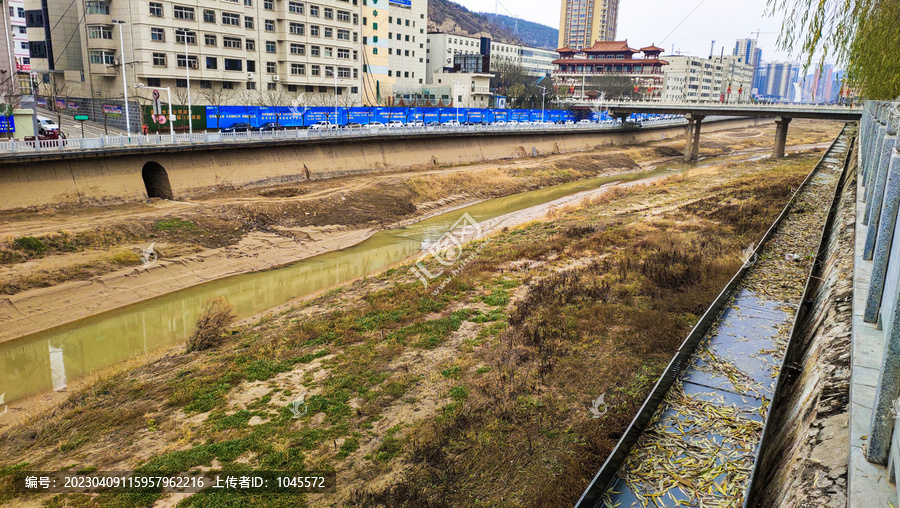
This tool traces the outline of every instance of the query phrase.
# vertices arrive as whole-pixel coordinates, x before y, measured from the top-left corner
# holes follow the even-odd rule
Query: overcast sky
[[[724,45],[726,54],[731,54],[737,38],[756,37],[750,33],[760,30],[759,41],[764,61],[800,60],[796,55],[792,57],[786,52],[777,50],[776,44],[781,24],[781,14],[766,16],[766,0],[655,0],[620,0],[617,39],[628,39],[630,46],[638,48],[652,43],[665,48],[667,54],[674,50],[696,56],[709,57],[711,41],[715,40],[715,54],[719,55]],[[506,0],[500,2],[499,13],[508,14],[504,7],[518,17],[558,28],[560,9],[560,0]],[[495,12],[496,0],[454,0],[472,10],[484,12]],[[695,12],[679,25],[697,7]]]

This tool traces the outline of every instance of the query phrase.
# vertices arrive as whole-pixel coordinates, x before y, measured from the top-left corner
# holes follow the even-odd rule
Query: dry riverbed
[[[233,275],[277,267],[322,253],[352,246],[380,230],[486,199],[595,176],[642,170],[679,162],[679,140],[628,147],[602,147],[594,151],[435,169],[359,176],[258,189],[223,191],[189,203],[152,200],[148,202],[104,207],[71,207],[13,211],[0,214],[0,341],[25,335],[191,286]],[[771,125],[704,134],[702,155],[706,157],[739,152],[766,154],[771,144]],[[803,148],[828,142],[835,129],[832,124],[801,121],[792,124],[790,145]],[[152,244],[159,261],[145,268],[140,254]]]
[[[300,469],[335,470],[338,492],[304,497],[244,496],[246,505],[375,506],[549,506],[572,505],[612,448],[684,336],[740,265],[740,253],[759,239],[818,159],[818,154],[798,154],[782,160],[725,163],[696,168],[648,183],[613,188],[551,210],[545,217],[514,227],[498,225],[491,236],[467,245],[461,258],[475,257],[438,292],[423,286],[405,264],[267,313],[250,323],[232,328],[224,345],[198,354],[174,350],[96,375],[57,404],[24,414],[18,425],[0,430],[0,472],[21,469],[188,471],[207,468]],[[162,506],[172,499],[108,494],[93,498],[78,495],[17,499],[13,503],[59,506]],[[507,163],[466,172],[451,168],[433,176],[458,181],[446,188],[476,189],[480,170],[527,174],[574,158],[561,156]],[[186,506],[221,506],[239,501],[232,496],[201,493],[181,500]],[[809,124],[805,144],[831,140],[841,129],[837,124]],[[593,419],[591,401],[606,395],[607,413]],[[303,396],[306,413],[294,419],[289,404]],[[251,195],[237,193],[210,199],[257,200]],[[421,173],[398,181],[410,190]],[[607,152],[577,155],[595,163]],[[201,218],[178,211],[182,220],[197,224]],[[635,157],[657,146],[628,149]],[[369,177],[373,185],[400,176]]]

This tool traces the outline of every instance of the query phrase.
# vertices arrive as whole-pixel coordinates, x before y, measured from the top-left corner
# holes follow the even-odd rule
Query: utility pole
[[[117,20],[113,19],[112,22],[118,25],[119,29],[121,52],[120,56],[121,60],[121,65],[123,84],[124,99],[126,122],[126,128],[128,136],[131,136],[130,121],[128,98],[127,83],[124,44],[124,25],[127,23],[123,20]]]

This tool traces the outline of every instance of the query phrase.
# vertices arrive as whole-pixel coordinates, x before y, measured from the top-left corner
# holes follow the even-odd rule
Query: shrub
[[[112,255],[110,258],[110,261],[117,264],[127,266],[135,266],[141,264],[141,260],[140,256],[136,253],[132,251],[122,251]]]
[[[222,342],[225,330],[235,320],[234,307],[223,297],[218,297],[204,302],[194,331],[188,341],[187,348],[188,352],[205,350],[216,347]]]
[[[20,250],[26,251],[36,255],[42,254],[47,250],[47,246],[40,240],[34,237],[28,236],[16,238],[13,243],[14,247]]]

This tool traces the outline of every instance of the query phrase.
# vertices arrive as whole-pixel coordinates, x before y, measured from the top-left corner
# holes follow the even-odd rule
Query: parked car
[[[369,122],[366,126],[367,128],[374,129],[380,129],[385,127],[386,126],[382,122],[374,121],[373,122]]]
[[[362,124],[355,122],[351,122],[344,126],[344,128],[349,129],[360,129],[364,127]]]
[[[328,121],[320,121],[308,127],[311,130],[325,130],[336,129],[337,126]]]
[[[579,125],[587,125],[596,123],[588,119],[583,119],[578,122]]]
[[[276,122],[268,122],[261,125],[258,130],[261,131],[280,131],[285,130],[285,127],[280,124]]]
[[[404,128],[405,124],[401,121],[393,120],[388,123],[387,126],[389,129],[393,129]]]
[[[59,125],[54,121],[48,118],[39,116],[37,118],[38,127],[38,131],[39,135],[46,136],[59,131]]]
[[[453,127],[458,127],[462,124],[460,122],[455,120],[451,120],[451,121],[446,122],[442,125]]]
[[[424,127],[425,123],[422,121],[417,120],[417,121],[408,122],[407,127]]]
[[[238,133],[251,132],[257,129],[253,127],[248,123],[244,122],[237,122],[221,130],[222,133]]]

